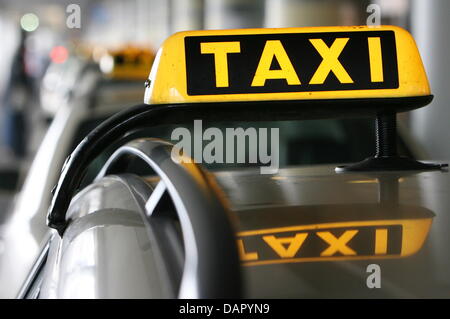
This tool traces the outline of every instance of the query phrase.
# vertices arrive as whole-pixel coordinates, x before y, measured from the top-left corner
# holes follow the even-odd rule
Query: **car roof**
[[[334,173],[334,165],[311,166],[282,168],[276,175],[261,175],[257,169],[249,168],[213,172],[230,209],[236,217],[236,237],[241,255],[243,277],[245,282],[245,296],[252,298],[387,298],[412,298],[447,297],[450,286],[447,269],[450,254],[446,246],[450,238],[450,217],[448,213],[450,200],[447,195],[450,189],[450,180],[446,171],[410,172]],[[381,289],[369,289],[366,283],[369,266],[380,266],[382,279]],[[338,241],[344,237],[346,232],[360,232],[339,247],[331,243],[320,242],[317,232],[329,233]],[[370,236],[381,230],[387,237],[384,252],[373,254],[370,250],[379,246]],[[95,199],[97,193],[86,189],[75,197],[73,202],[85,207],[88,195]],[[322,256],[316,253],[328,250],[332,245],[337,251],[329,256]],[[114,177],[108,176],[89,186],[107,184]],[[102,200],[103,208],[118,200],[112,195],[109,200]],[[295,241],[303,235],[308,236],[303,243],[295,248]],[[110,214],[106,214],[100,225],[108,224]],[[80,233],[82,229],[69,226],[70,232]],[[343,247],[355,251],[355,255],[347,255]],[[289,256],[277,256],[281,252],[288,254],[294,250],[296,254]],[[152,184],[159,180],[149,176],[146,181]],[[71,211],[78,211],[73,205]],[[77,212],[84,215],[84,209]],[[277,248],[276,241],[282,243]],[[122,225],[128,225],[125,219]]]
[[[334,172],[335,165],[283,168],[275,175],[261,175],[258,170],[248,169],[216,172],[216,177],[229,202],[230,207],[238,216],[237,237],[241,244],[241,255],[258,254],[258,258],[243,259],[244,272],[249,282],[249,295],[253,297],[351,297],[355,298],[374,297],[447,297],[449,285],[447,267],[450,255],[446,245],[450,239],[450,199],[448,195],[450,188],[450,180],[447,171],[352,173],[340,174]],[[317,237],[318,230],[327,230],[337,238],[347,231],[359,231],[362,237],[348,242],[348,247],[356,251],[355,256],[346,256],[344,251],[336,253],[329,257],[319,256],[328,247],[322,242],[306,243],[290,258],[277,256],[276,246],[268,240],[285,240],[283,247],[287,250],[293,243],[293,236],[308,233],[309,238]],[[371,263],[381,267],[384,289],[368,289],[365,282],[368,275],[366,269]],[[386,227],[388,235],[386,253],[379,255],[369,251],[376,245],[368,233]],[[263,279],[268,276],[275,277],[270,283]]]
[[[340,174],[335,172],[335,167],[339,164],[325,164],[327,165],[293,166],[279,169],[278,174],[260,174],[259,168],[239,168],[214,172],[214,175],[225,192],[232,206],[237,210],[248,209],[252,207],[269,207],[274,206],[341,204],[377,202],[378,198],[378,179],[388,177],[399,177],[400,199],[406,203],[421,205],[424,196],[430,196],[432,192],[434,197],[450,191],[450,179],[447,171],[416,171],[364,172]],[[433,184],[438,184],[440,188],[436,195],[435,189],[423,188],[424,181],[433,181]],[[446,202],[447,197],[443,195],[439,200]],[[450,209],[450,201],[447,200],[448,206],[445,208]]]

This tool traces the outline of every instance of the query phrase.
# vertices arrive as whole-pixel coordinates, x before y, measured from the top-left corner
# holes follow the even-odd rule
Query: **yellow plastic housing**
[[[365,26],[352,26],[350,27],[322,27],[300,28],[219,30],[179,32],[168,38],[158,52],[149,77],[150,81],[145,93],[144,102],[148,104],[254,101],[348,99],[394,98],[426,96],[430,95],[430,89],[426,74],[414,39],[406,30],[395,26],[383,26],[372,28]],[[356,57],[363,52],[354,44],[352,48],[348,43],[359,37],[360,42],[362,37],[368,37],[363,47],[369,48],[370,54],[359,59],[364,62],[364,67],[370,66],[370,81],[381,86],[369,89],[356,87],[355,76],[358,72],[359,65],[352,65],[353,73],[349,72],[343,62],[345,55],[350,63],[354,63],[348,57],[352,55]],[[201,83],[205,71],[212,72],[209,68],[219,67],[221,62],[222,69],[215,70],[217,92],[213,94],[189,94],[187,77]],[[247,37],[254,36],[266,41],[263,51],[259,46],[253,58],[242,64],[250,66],[236,70],[231,63],[224,64],[225,59],[238,61],[240,54],[246,54],[245,50],[251,50],[251,41],[247,43]],[[305,42],[301,45],[309,50],[316,50],[317,54],[309,60],[301,61],[292,58],[293,54],[301,57],[302,52],[292,52],[296,41],[286,47],[283,39],[296,34]],[[249,90],[245,92],[237,90],[235,93],[227,80],[228,72],[236,79],[241,71],[243,76],[254,73],[253,81],[248,81]],[[387,58],[397,62],[397,79],[390,79],[383,75],[383,63]],[[381,31],[389,31],[394,34],[395,44],[386,50],[375,35]],[[191,53],[216,63],[197,63],[195,68],[188,75],[186,55]],[[314,75],[307,78],[295,74],[296,69],[315,64]],[[186,38],[192,38],[202,43],[194,49],[201,52],[186,52]],[[264,85],[277,82],[286,91],[277,91],[276,84],[264,91]],[[383,81],[392,81],[395,87],[383,88]],[[335,90],[323,84],[334,80]],[[221,36],[227,44],[225,49],[221,48]],[[303,85],[308,85],[313,89],[305,90]],[[278,66],[270,64],[275,58]],[[240,37],[242,41],[241,45],[237,44]],[[205,37],[204,41],[199,37]]]

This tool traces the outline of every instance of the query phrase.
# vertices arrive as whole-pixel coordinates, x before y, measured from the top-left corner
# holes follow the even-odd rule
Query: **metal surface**
[[[257,298],[415,298],[448,297],[450,289],[450,254],[447,248],[450,238],[450,200],[447,195],[450,190],[450,179],[447,171],[359,173],[335,174],[333,165],[281,169],[277,175],[260,175],[257,169],[219,171],[214,174],[238,219],[236,239],[244,242],[244,254],[241,253],[245,287],[244,297]],[[176,296],[173,273],[165,267],[165,253],[170,249],[168,232],[161,228],[155,215],[149,219],[143,218],[146,208],[152,207],[146,199],[149,195],[142,191],[137,192],[139,200],[129,201],[139,178],[131,180],[126,177],[102,177],[97,183],[83,191],[73,200],[68,217],[74,221],[67,229],[62,241],[51,255],[60,254],[59,262],[51,259],[49,263],[60,267],[47,270],[43,292],[57,285],[64,288],[57,294],[41,294],[42,297],[85,296],[92,288],[79,287],[77,295],[69,294],[68,281],[79,282],[83,277],[80,271],[68,272],[77,263],[82,265],[87,254],[96,254],[96,272],[91,271],[90,278],[95,278],[97,292],[89,297],[156,297],[146,290],[148,277],[155,278],[170,296]],[[308,233],[311,238],[319,230],[329,230],[338,238],[344,230],[361,230],[371,227],[403,227],[402,235],[389,238],[387,251],[376,254],[366,253],[375,244],[366,236],[354,238],[345,244],[357,254],[348,256],[338,251],[326,257],[303,258],[301,253],[290,258],[278,257],[269,245],[258,238],[259,234],[272,235],[279,239],[292,237],[296,233]],[[123,227],[129,227],[130,219],[137,223],[132,227],[143,227],[145,222],[148,233],[141,240],[150,244],[138,247],[135,240],[123,240],[124,236],[134,237]],[[372,264],[381,266],[381,289],[370,289],[367,285],[367,267]],[[148,258],[155,267],[142,268],[134,264],[123,265],[130,251],[136,253],[135,258]],[[123,278],[123,269],[127,269],[127,275],[137,288],[133,291],[117,278]],[[160,179],[153,177],[146,179],[149,185],[159,185]],[[93,238],[85,247],[76,242],[85,237]],[[325,242],[312,247],[319,252],[327,248]],[[88,214],[98,222],[94,226],[90,220],[84,219]],[[105,233],[107,228],[112,233],[107,237],[92,234]],[[117,154],[116,169],[123,169]],[[152,255],[148,255],[143,247],[151,246]],[[251,261],[253,253],[259,253],[259,260]],[[223,268],[225,259],[220,259],[220,264],[214,267]],[[130,211],[141,211],[141,217],[134,215]],[[391,243],[401,250],[392,252]],[[199,251],[200,256],[208,257],[204,251]],[[153,194],[161,194],[155,186]],[[255,233],[254,241],[247,241]],[[118,215],[130,217],[116,219]],[[109,257],[113,250],[116,257]],[[339,225],[333,231],[332,225]]]
[[[138,178],[131,176],[114,177],[110,176],[88,187],[77,195],[74,199],[68,214],[73,221],[62,239],[57,235],[52,242],[39,298],[168,298],[174,296],[168,283],[166,272],[159,259],[154,256],[158,253],[149,238],[143,219],[145,202],[150,195],[151,189]]]
[[[439,164],[434,164],[424,163],[411,158],[399,156],[397,150],[397,123],[396,114],[394,113],[383,112],[378,114],[376,118],[376,152],[374,156],[367,158],[362,161],[353,164],[342,166],[337,166],[335,169],[336,172],[353,172],[357,171],[362,172],[401,171],[415,171],[438,170],[444,169],[449,166],[447,163]]]
[[[120,172],[123,168],[123,161],[132,156],[137,157],[146,162],[161,179],[146,205],[147,213],[150,223],[156,218],[162,218],[168,213],[158,211],[158,206],[166,190],[172,201],[176,214],[179,219],[184,242],[185,259],[179,294],[180,298],[209,298],[240,297],[240,273],[237,249],[233,234],[234,232],[231,222],[231,217],[222,201],[212,178],[205,174],[190,158],[188,162],[182,162],[187,158],[178,158],[178,163],[171,157],[172,145],[159,140],[141,139],[129,143],[116,151],[110,158],[100,173],[98,178],[111,173]]]
[[[334,166],[327,166],[281,169],[279,174],[270,176],[259,175],[256,170],[217,172],[216,178],[228,197],[233,209],[239,216],[239,226],[238,238],[244,240],[246,254],[259,253],[259,259],[276,259],[277,263],[251,263],[243,261],[247,297],[282,298],[448,298],[450,289],[450,254],[447,248],[450,238],[450,199],[448,195],[450,188],[450,179],[447,171],[401,173],[397,172],[337,174],[333,172]],[[366,238],[356,237],[347,244],[356,251],[357,256],[345,256],[338,252],[328,258],[302,259],[302,249],[293,258],[281,258],[268,250],[268,246],[263,240],[247,241],[243,236],[251,232],[262,232],[282,239],[305,231],[277,232],[273,229],[305,229],[309,225],[315,230],[335,222],[342,228],[333,233],[338,237],[346,229],[357,229],[357,224],[375,225],[400,224],[400,220],[408,221],[410,228],[403,228],[402,249],[399,254],[371,255],[360,255],[358,249],[371,247],[375,244]],[[381,289],[369,289],[366,283],[369,274],[366,269],[371,263],[381,266]],[[316,248],[319,253],[327,247],[325,243],[318,242]],[[414,250],[407,252],[414,245]],[[313,231],[309,236],[315,236]]]
[[[66,274],[53,280],[55,288],[53,292],[49,281],[59,272],[66,272],[65,268],[70,266],[64,265],[56,269],[62,262],[54,259],[68,260],[69,263],[77,263],[77,258],[83,261],[84,253],[77,257],[77,252],[81,249],[76,246],[72,249],[69,243],[79,236],[86,237],[90,231],[91,219],[98,220],[96,233],[107,231],[99,226],[111,224],[111,220],[115,221],[116,210],[124,209],[141,212],[147,224],[151,240],[159,253],[158,262],[164,264],[164,269],[175,278],[169,278],[166,274],[164,283],[174,295],[183,298],[220,298],[241,296],[239,257],[230,216],[211,177],[206,174],[194,163],[175,162],[171,157],[172,146],[165,142],[147,139],[140,139],[129,143],[117,150],[110,158],[97,177],[98,184],[105,183],[103,176],[123,171],[131,156],[143,160],[153,169],[160,179],[151,196],[141,195],[137,197],[138,208],[123,206],[131,189],[136,189],[135,182],[131,178],[126,179],[130,189],[125,192],[115,190],[113,186],[104,185],[105,191],[88,190],[84,191],[74,199],[67,216],[62,218],[67,219],[68,225],[62,239],[58,253],[69,257],[51,257],[50,263],[54,269],[49,271],[45,285],[43,297],[74,297],[67,292]],[[183,242],[184,250],[184,259],[176,256],[168,257],[169,244],[163,244],[171,241],[174,247]],[[174,215],[178,218],[183,240],[168,233]],[[90,295],[94,286],[109,285],[108,281],[118,281],[110,278],[106,279],[91,275],[93,281],[100,282],[85,289]],[[128,231],[122,228],[124,222],[119,218],[114,224],[116,228],[114,237],[123,237]],[[104,249],[93,238],[91,254],[104,254]],[[132,244],[128,241],[120,245],[125,249],[133,249]],[[164,193],[168,195],[173,206],[167,212],[167,198]],[[107,289],[102,293],[97,291],[91,297],[105,296]],[[109,257],[95,259],[104,262],[113,263]],[[119,295],[131,297],[125,289]],[[172,269],[178,264],[182,265],[182,269]],[[89,212],[83,212],[83,207],[87,207]],[[111,245],[105,241],[102,246]],[[176,277],[180,277],[180,282],[176,282]],[[95,216],[105,216],[99,219]],[[146,193],[141,190],[138,194]],[[182,275],[174,276],[177,272]]]

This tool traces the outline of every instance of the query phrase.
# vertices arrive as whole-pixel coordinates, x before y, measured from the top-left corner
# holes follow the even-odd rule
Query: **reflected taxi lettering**
[[[259,234],[258,232],[247,234],[245,232],[241,233],[237,241],[241,259],[244,264],[252,265],[283,262],[317,261],[329,259],[345,259],[349,257],[368,256],[393,256],[401,254],[402,242],[402,225],[387,225],[385,226],[364,226],[353,228],[314,229],[295,232],[290,231],[284,232],[278,232],[271,234]]]
[[[395,36],[393,31],[376,31],[372,32],[352,32],[277,34],[204,36],[189,36],[185,38],[185,45],[187,80],[187,90],[190,95],[257,93],[352,90],[398,88],[398,77]]]

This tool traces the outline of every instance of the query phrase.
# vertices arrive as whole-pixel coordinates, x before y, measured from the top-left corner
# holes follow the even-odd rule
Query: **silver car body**
[[[307,297],[398,298],[414,298],[447,297],[450,286],[450,255],[447,248],[450,238],[449,226],[450,222],[450,179],[447,171],[364,173],[336,174],[332,165],[281,169],[277,175],[260,175],[256,169],[218,171],[214,175],[225,194],[231,210],[238,218],[237,233],[311,223],[311,217],[319,224],[333,221],[366,219],[373,213],[375,219],[395,217],[430,220],[431,226],[414,254],[389,258],[364,258],[346,260],[243,265],[244,296],[254,298]],[[167,273],[159,266],[160,257],[157,244],[146,231],[145,220],[146,201],[156,183],[155,178],[143,179],[134,175],[106,176],[78,194],[73,200],[67,216],[72,220],[62,239],[57,234],[52,241],[47,264],[42,272],[41,283],[35,286],[34,295],[43,298],[147,298],[176,296]],[[367,266],[374,263],[380,265],[382,272],[382,288],[373,290],[366,288]],[[384,185],[379,181],[385,179],[398,181],[398,197],[389,195],[393,185]],[[388,198],[379,198],[387,195],[383,187],[387,188]],[[416,216],[426,211],[425,217]]]
[[[123,88],[106,86],[99,89],[96,84],[101,80],[101,74],[97,72],[86,72],[83,78],[79,80],[78,87],[72,100],[68,103],[60,106],[36,154],[21,190],[18,194],[5,222],[0,228],[0,283],[0,298],[13,298],[17,296],[24,281],[52,232],[45,224],[45,218],[52,196],[51,191],[56,183],[65,159],[68,155],[72,146],[80,124],[87,120],[106,118],[128,106],[138,103],[142,96],[140,85],[134,85],[134,89],[128,85]],[[94,106],[90,104],[93,94],[97,98]]]

